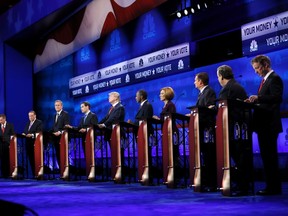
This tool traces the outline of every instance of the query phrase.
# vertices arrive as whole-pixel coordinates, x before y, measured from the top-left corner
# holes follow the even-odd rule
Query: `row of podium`
[[[244,190],[249,193],[254,194],[252,137],[251,124],[252,108],[249,104],[239,101],[221,100],[216,111],[201,107],[190,107],[191,113],[190,117],[176,113],[166,116],[163,122],[159,120],[149,119],[141,121],[139,127],[125,122],[113,126],[110,141],[105,140],[105,130],[91,127],[87,129],[87,133],[83,136],[74,131],[63,131],[60,142],[60,158],[59,169],[61,178],[67,180],[71,179],[71,161],[74,167],[85,168],[85,177],[90,181],[99,180],[99,175],[101,181],[112,180],[116,183],[139,182],[143,185],[147,185],[163,183],[169,188],[176,188],[180,184],[186,186],[192,186],[195,192],[203,192],[208,185],[210,189],[221,190],[224,196],[232,196],[239,190]],[[45,175],[44,169],[45,159],[42,133],[37,133],[35,141],[35,168],[34,173],[36,177]],[[18,161],[17,136],[12,136],[10,144],[10,170],[12,178],[18,178]],[[174,123],[177,127],[177,132],[173,127]],[[81,163],[83,158],[86,164]],[[73,149],[74,155],[70,156]]]

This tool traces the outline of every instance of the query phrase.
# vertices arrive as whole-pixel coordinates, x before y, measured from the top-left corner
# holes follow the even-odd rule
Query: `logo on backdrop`
[[[143,40],[149,39],[150,38],[155,37],[156,33],[156,30],[154,18],[151,14],[147,14],[145,17],[144,21],[143,32]]]
[[[110,51],[114,51],[119,49],[121,48],[120,44],[121,46],[120,39],[120,35],[119,30],[114,30],[112,34],[111,33],[110,46]]]
[[[90,51],[88,47],[83,47],[85,48],[81,49],[80,56],[80,61],[82,62],[90,59]]]
[[[179,70],[184,68],[184,63],[182,59],[181,58],[178,62],[178,68]]]
[[[252,54],[254,55],[258,53],[263,53],[286,48],[288,45],[288,11],[278,14],[246,24],[241,27],[243,54],[246,55]]]
[[[250,45],[250,52],[253,52],[258,51],[258,45],[256,40],[252,40],[251,44]]]

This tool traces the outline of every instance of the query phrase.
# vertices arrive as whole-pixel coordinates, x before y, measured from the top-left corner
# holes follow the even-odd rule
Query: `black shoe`
[[[281,194],[281,190],[271,190],[263,189],[265,190],[260,190],[255,194],[258,195],[262,196],[275,195],[280,195]]]

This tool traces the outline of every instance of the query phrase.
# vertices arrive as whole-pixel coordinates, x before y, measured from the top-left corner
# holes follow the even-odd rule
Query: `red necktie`
[[[4,134],[5,129],[3,124],[2,126],[2,133]]]
[[[261,83],[259,87],[258,92],[259,93],[262,88],[263,85],[265,81],[265,79],[262,79]]]
[[[111,106],[108,114],[110,114],[114,108],[115,107]]]

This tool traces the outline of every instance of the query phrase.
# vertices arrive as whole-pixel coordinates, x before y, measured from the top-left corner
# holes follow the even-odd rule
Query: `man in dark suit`
[[[98,118],[96,114],[90,111],[91,107],[91,106],[89,102],[86,101],[81,103],[81,112],[85,115],[81,118],[80,123],[78,127],[80,133],[81,132],[86,132],[88,127],[93,127],[97,125],[98,123]]]
[[[78,127],[74,127],[70,125],[65,125],[66,128],[71,128],[75,129],[81,133],[85,134],[87,132],[87,128],[92,127],[93,127],[97,126],[98,122],[98,118],[96,114],[90,111],[91,107],[91,106],[89,102],[85,101],[83,102],[82,102],[80,106],[81,110],[81,112],[85,115],[83,116],[82,116],[79,124]],[[82,141],[83,147],[84,153],[85,151],[85,147],[84,143],[85,137],[83,137],[83,143]]]
[[[200,91],[199,94],[196,104],[196,106],[205,107],[215,106],[216,104],[216,94],[214,90],[209,86],[209,78],[208,73],[204,72],[199,72],[201,73],[196,74],[194,82],[195,87]]]
[[[247,94],[244,88],[234,79],[234,75],[231,67],[227,65],[223,65],[217,68],[217,74],[218,80],[222,88],[219,94],[219,99],[232,99],[236,100],[237,99],[244,100],[248,98]]]
[[[231,181],[233,185],[231,189],[236,196],[247,195],[249,194],[250,185],[249,184],[249,180],[250,178],[246,163],[248,159],[244,157],[246,154],[244,142],[240,139],[235,139],[234,135],[234,131],[235,125],[240,125],[243,121],[242,108],[233,104],[233,100],[235,101],[239,100],[243,101],[248,98],[247,94],[244,88],[234,79],[234,75],[231,67],[227,65],[222,65],[217,68],[217,74],[218,80],[222,88],[219,94],[219,99],[226,100],[231,100],[230,103],[228,116],[229,132],[229,150],[232,158],[231,162],[232,172],[234,177]]]
[[[146,120],[153,117],[153,107],[149,102],[147,98],[147,93],[145,90],[141,89],[136,92],[136,102],[140,104],[140,106],[137,113],[136,114],[134,122],[133,121],[129,119],[128,122],[136,125],[139,126],[142,120]],[[152,124],[148,122],[147,127],[147,137],[150,141],[148,145],[148,152],[149,156],[148,157],[149,163],[152,167],[152,146],[156,141],[155,137],[153,135],[154,130]],[[149,177],[150,175],[149,182],[152,186],[153,184],[153,176],[155,175],[152,171],[152,169],[149,169]],[[136,134],[139,131],[135,131]],[[137,137],[137,134],[134,136]]]
[[[138,126],[139,126],[139,122],[142,120],[145,120],[149,118],[152,118],[153,114],[153,108],[152,106],[147,99],[147,93],[145,90],[141,89],[142,90],[137,91],[136,96],[136,100],[140,105],[140,106],[137,113],[136,114],[134,123],[132,120],[128,120],[129,123],[132,123]],[[152,131],[148,129],[148,131],[152,132],[153,130]]]
[[[125,109],[123,105],[121,104],[120,99],[120,94],[117,92],[110,92],[109,95],[109,103],[112,105],[109,110],[105,117],[101,120],[99,122],[98,127],[101,128],[106,128],[105,135],[105,139],[108,141],[110,141],[112,129],[112,125],[120,123],[122,121],[124,121],[125,115]]]
[[[26,125],[22,134],[22,135],[26,137],[26,150],[30,165],[32,173],[33,176],[35,172],[35,165],[34,150],[34,146],[36,135],[36,133],[42,132],[43,128],[43,125],[41,120],[37,119],[36,114],[36,112],[32,110],[28,112],[29,121]]]
[[[52,142],[54,146],[56,153],[56,157],[58,165],[59,165],[60,161],[60,143],[61,135],[64,129],[65,129],[65,125],[69,125],[70,123],[70,118],[68,112],[64,111],[63,108],[63,102],[60,100],[56,100],[54,104],[55,109],[56,113],[54,116],[53,120],[52,135]]]
[[[6,115],[4,114],[0,114],[0,123],[1,127],[0,134],[0,154],[1,172],[1,176],[4,178],[8,178],[10,175],[10,171],[9,150],[10,140],[11,136],[15,134],[13,124],[10,123],[6,121]]]
[[[209,78],[208,73],[204,72],[199,72],[201,73],[196,74],[194,82],[195,87],[200,91],[196,104],[198,108],[204,107],[208,109],[209,107],[212,108],[204,112],[199,115],[200,136],[201,144],[200,148],[201,150],[201,158],[203,163],[202,166],[203,170],[202,174],[203,176],[203,180],[202,191],[216,191],[217,187],[216,158],[216,143],[211,140],[204,140],[206,135],[204,131],[215,138],[215,129],[214,131],[216,120],[216,94],[214,90],[209,86]]]
[[[257,133],[261,156],[262,158],[266,180],[266,188],[257,192],[257,195],[268,195],[281,194],[282,190],[278,164],[277,137],[283,131],[280,113],[280,105],[282,101],[283,93],[283,82],[279,75],[276,74],[271,67],[271,62],[269,57],[264,55],[259,55],[251,60],[251,64],[256,73],[263,79],[258,91],[258,95],[251,95],[247,101],[259,105],[254,109],[253,120],[254,131]]]

